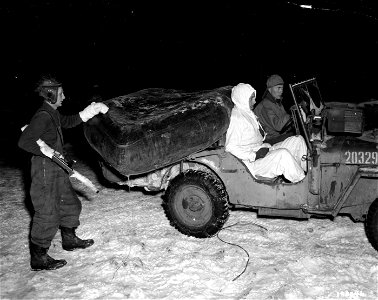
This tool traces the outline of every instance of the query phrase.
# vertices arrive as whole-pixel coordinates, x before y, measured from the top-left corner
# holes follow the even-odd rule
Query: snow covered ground
[[[60,233],[56,236],[49,251],[51,257],[67,260],[67,265],[59,270],[32,272],[29,265],[28,235],[31,218],[28,208],[30,204],[24,187],[28,169],[0,157],[0,215],[1,219],[0,248],[0,299],[7,299],[323,299],[378,299],[378,254],[367,241],[362,223],[354,223],[347,217],[338,217],[334,220],[314,219],[303,221],[257,217],[255,213],[247,210],[232,210],[224,229],[217,236],[209,239],[198,239],[182,235],[170,225],[163,212],[161,194],[150,194],[139,191],[101,185],[94,167],[80,159],[75,166],[77,170],[89,178],[102,190],[96,195],[75,179],[71,180],[83,204],[81,219],[82,224],[76,231],[81,238],[94,238],[95,244],[87,249],[70,252],[62,251]]]

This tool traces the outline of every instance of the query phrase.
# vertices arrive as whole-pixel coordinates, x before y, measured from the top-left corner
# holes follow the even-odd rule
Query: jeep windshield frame
[[[317,83],[316,78],[312,78],[298,83],[293,84],[289,84],[290,91],[292,95],[295,105],[294,110],[300,112],[300,107],[306,107],[306,111],[310,114],[311,118],[321,118],[321,113],[325,105],[320,92],[319,87]],[[305,122],[301,113],[297,114],[293,113],[293,118],[295,118],[295,124],[300,123],[303,130],[305,140],[310,151],[312,154],[312,145],[309,137],[309,133],[306,127]],[[297,122],[296,118],[300,118]]]

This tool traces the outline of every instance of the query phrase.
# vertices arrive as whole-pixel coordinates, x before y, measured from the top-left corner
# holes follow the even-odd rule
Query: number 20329
[[[378,164],[378,152],[360,151],[346,151],[345,154],[345,160],[346,164]]]

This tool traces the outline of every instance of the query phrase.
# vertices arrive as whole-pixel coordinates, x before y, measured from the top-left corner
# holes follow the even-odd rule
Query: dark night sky
[[[135,91],[143,88],[158,87],[184,89],[206,89],[246,82],[252,84],[262,95],[266,78],[271,73],[281,74],[288,83],[316,77],[328,101],[342,100],[359,102],[373,98],[378,99],[377,81],[378,19],[373,0],[329,1],[313,1],[318,4],[311,9],[300,8],[298,4],[311,4],[312,1],[250,1],[248,6],[232,1],[204,5],[205,1],[177,1],[173,4],[160,1],[113,1],[109,0],[93,1],[84,0],[68,1],[15,1],[1,4],[2,47],[5,51],[3,73],[7,98],[28,99],[36,81],[42,73],[56,74],[64,83],[66,95],[73,99],[86,98],[94,85],[100,86],[99,93],[106,98]]]

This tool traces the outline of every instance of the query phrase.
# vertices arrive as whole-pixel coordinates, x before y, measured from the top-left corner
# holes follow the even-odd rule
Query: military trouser
[[[31,177],[32,178],[30,193],[31,198],[34,208],[34,214],[32,222],[31,235],[31,242],[39,246],[46,248],[50,247],[52,241],[60,226],[72,228],[79,226],[79,218],[82,207],[81,203],[72,186],[67,173],[47,157],[32,156]]]

